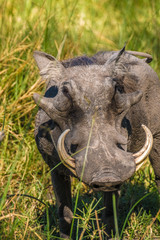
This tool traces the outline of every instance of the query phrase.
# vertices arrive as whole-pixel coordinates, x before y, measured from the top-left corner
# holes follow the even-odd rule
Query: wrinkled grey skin
[[[137,152],[143,145],[145,141],[145,134],[140,124],[145,124],[151,130],[154,140],[153,148],[150,154],[150,159],[155,173],[157,185],[160,192],[160,121],[159,117],[160,107],[160,83],[157,75],[147,63],[147,59],[140,59],[125,52],[119,57],[119,52],[100,52],[90,58],[86,56],[59,62],[49,55],[41,52],[35,52],[34,56],[40,71],[42,78],[47,80],[46,85],[45,99],[49,104],[46,106],[37,101],[36,94],[34,98],[36,102],[40,107],[36,118],[35,137],[38,148],[44,159],[51,169],[57,165],[60,161],[57,152],[51,139],[51,134],[56,146],[60,135],[66,128],[71,130],[66,137],[65,142],[66,151],[70,154],[77,153],[74,155],[77,177],[90,186],[95,190],[104,192],[104,205],[106,208],[103,213],[103,220],[107,227],[108,234],[114,227],[113,222],[112,199],[112,193],[115,192],[118,198],[118,190],[120,185],[134,174],[135,170],[135,162],[132,153]],[[53,185],[57,201],[60,223],[61,237],[69,238],[72,215],[70,180],[71,172],[62,164],[51,172]],[[87,156],[85,159],[86,149],[90,132],[91,136]],[[83,165],[84,171],[82,177]]]

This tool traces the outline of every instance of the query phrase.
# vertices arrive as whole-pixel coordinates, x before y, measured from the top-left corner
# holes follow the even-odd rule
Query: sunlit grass
[[[158,0],[151,1],[147,0],[140,1],[128,0],[121,1],[93,0],[86,1],[70,0],[64,1],[32,0],[0,0],[0,126],[0,131],[4,127],[6,136],[0,147],[0,193],[1,197],[0,204],[0,239],[48,239],[59,234],[58,219],[56,212],[55,201],[50,179],[50,170],[44,162],[37,149],[34,139],[34,121],[37,109],[32,99],[33,92],[44,92],[44,83],[40,79],[33,57],[33,50],[40,50],[45,51],[60,59],[64,59],[84,54],[91,55],[100,50],[119,50],[127,41],[127,49],[148,52],[154,57],[151,65],[160,77],[159,65],[160,39],[159,29],[160,23],[160,6]],[[150,239],[160,236],[160,214],[156,215],[159,208],[159,197],[155,187],[153,171],[148,162],[146,167],[140,171],[127,183],[123,186],[120,200],[119,229],[120,234],[127,215],[134,204],[140,200],[145,194],[152,193],[147,197],[136,206],[131,213],[122,234],[127,239]],[[85,236],[89,239],[104,238],[103,227],[98,219],[101,214],[100,210],[103,206],[100,194],[85,192],[82,186],[79,191],[76,208],[75,217],[75,225],[73,230],[77,240]],[[77,191],[77,180],[73,180],[72,194],[75,202]],[[50,211],[52,211],[52,219],[50,219]],[[36,197],[34,199],[25,195]],[[45,223],[43,228],[41,222]],[[97,224],[99,221],[99,229]],[[97,213],[95,211],[95,204]]]

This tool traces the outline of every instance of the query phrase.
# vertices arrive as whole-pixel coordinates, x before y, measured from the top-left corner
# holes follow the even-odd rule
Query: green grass
[[[160,6],[158,0],[151,1],[147,0],[138,1],[130,0],[119,1],[95,0],[60,0],[56,1],[46,0],[0,0],[0,127],[0,131],[4,127],[6,136],[0,147],[0,193],[1,197],[0,208],[0,239],[48,239],[59,234],[58,221],[55,204],[55,197],[52,190],[49,169],[42,159],[37,149],[34,139],[34,120],[37,110],[32,98],[33,92],[44,92],[44,83],[40,81],[37,68],[33,58],[33,50],[39,50],[45,51],[60,59],[64,59],[84,54],[91,55],[100,50],[117,50],[122,48],[127,41],[127,49],[148,52],[153,56],[154,61],[150,64],[160,77],[160,60],[159,56],[160,48]],[[159,209],[159,198],[154,181],[154,173],[148,162],[143,171],[139,171],[134,177],[123,186],[120,201],[119,224],[119,234],[126,239],[152,239],[160,236],[160,214],[156,215]],[[97,214],[103,206],[100,193],[88,194],[83,188],[78,191],[76,187],[77,181],[73,180],[73,198],[75,203],[77,191],[79,192],[75,222],[73,231],[77,234],[76,238],[99,239],[104,236],[103,226],[99,226]],[[130,210],[137,202],[138,204],[128,215]],[[147,193],[152,193],[141,201],[140,201]],[[127,224],[123,225],[128,214]],[[50,217],[52,211],[52,219]]]

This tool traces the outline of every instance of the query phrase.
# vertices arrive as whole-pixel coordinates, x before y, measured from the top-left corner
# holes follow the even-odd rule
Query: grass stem
[[[114,192],[112,195],[113,208],[114,220],[115,227],[116,239],[119,239],[119,233],[118,224],[117,211],[116,200],[116,196]]]

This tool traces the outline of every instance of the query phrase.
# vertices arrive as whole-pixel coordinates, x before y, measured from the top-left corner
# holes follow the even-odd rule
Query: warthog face
[[[127,152],[128,133],[122,126],[126,114],[134,104],[138,103],[142,96],[142,92],[138,91],[129,93],[125,93],[124,89],[121,86],[120,82],[125,72],[125,68],[119,59],[122,52],[113,54],[111,58],[108,59],[104,65],[89,64],[77,66],[71,63],[69,67],[56,60],[51,56],[41,52],[35,52],[35,58],[39,67],[41,76],[48,81],[47,86],[46,93],[50,92],[43,97],[34,93],[34,100],[54,122],[56,122],[62,133],[59,138],[58,142],[54,142],[54,136],[52,136],[53,141],[57,148],[61,160],[64,165],[69,168],[72,173],[96,190],[105,191],[112,191],[118,188],[120,184],[132,176],[136,169],[136,164],[140,164],[142,160],[141,158],[145,158],[151,148],[152,142],[152,137],[150,131],[144,126],[147,136],[145,147],[139,153],[135,154]]]

